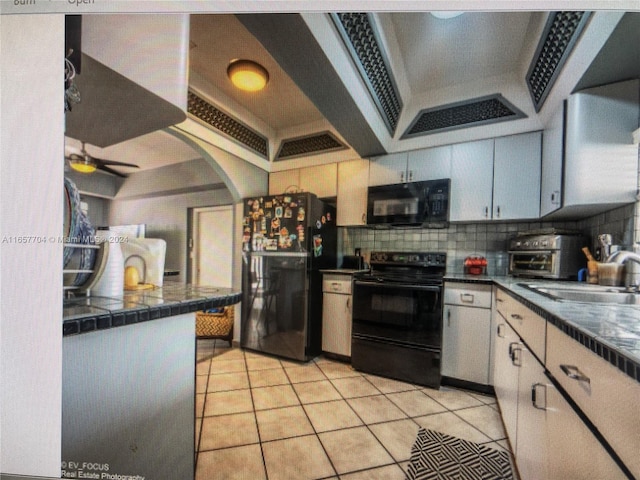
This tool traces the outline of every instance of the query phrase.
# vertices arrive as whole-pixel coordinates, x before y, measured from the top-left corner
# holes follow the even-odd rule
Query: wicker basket
[[[196,312],[196,338],[217,338],[229,341],[232,345],[234,321],[234,306],[224,307],[223,312],[218,313]]]

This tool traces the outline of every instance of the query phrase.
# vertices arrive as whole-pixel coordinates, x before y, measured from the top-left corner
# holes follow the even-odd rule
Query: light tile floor
[[[362,373],[352,369],[350,365],[321,357],[307,363],[300,363],[233,348],[218,340],[198,340],[196,374],[196,480],[229,479],[266,480],[343,479],[347,480],[404,479],[412,445],[421,426],[509,452],[509,447],[494,397],[450,388],[432,389]]]

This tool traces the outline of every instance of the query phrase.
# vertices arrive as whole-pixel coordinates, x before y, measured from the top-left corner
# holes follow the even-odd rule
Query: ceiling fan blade
[[[122,178],[126,178],[129,176],[127,175],[119,172],[106,166],[103,164],[98,164],[97,168],[103,171],[113,174]]]
[[[135,168],[139,168],[139,166],[134,164],[127,163],[109,160],[98,159],[94,158],[94,161],[99,164],[104,165],[110,165],[123,166]]]

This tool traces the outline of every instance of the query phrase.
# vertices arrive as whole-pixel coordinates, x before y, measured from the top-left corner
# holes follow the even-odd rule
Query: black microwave
[[[433,180],[368,187],[367,214],[367,224],[373,226],[386,226],[434,228],[444,228],[448,226],[449,216],[449,203],[450,179]]]

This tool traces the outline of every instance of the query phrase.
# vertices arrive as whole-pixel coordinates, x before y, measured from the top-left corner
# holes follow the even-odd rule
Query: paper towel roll
[[[96,233],[96,242],[109,242],[107,261],[103,272],[100,278],[91,290],[91,294],[95,296],[107,296],[118,297],[123,294],[124,284],[124,258],[120,243],[111,238],[111,232],[108,230],[98,230]]]

